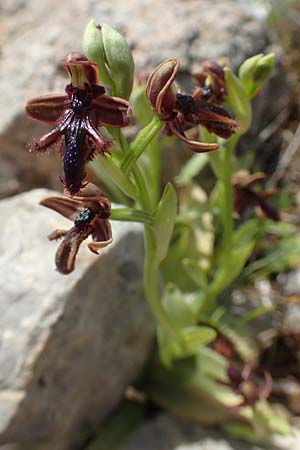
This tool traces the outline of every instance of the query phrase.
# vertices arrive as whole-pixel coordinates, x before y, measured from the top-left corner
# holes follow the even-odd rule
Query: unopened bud
[[[84,51],[91,60],[97,62],[99,69],[99,76],[101,81],[105,84],[111,87],[113,95],[126,99],[130,97],[133,85],[134,73],[134,61],[129,47],[124,37],[114,29],[105,24],[97,27],[93,19],[87,26],[83,38],[83,47]]]
[[[267,55],[259,54],[254,56],[246,60],[241,66],[239,72],[239,77],[246,91],[249,98],[253,98],[266,82],[270,76],[275,62],[275,58],[273,53]]]

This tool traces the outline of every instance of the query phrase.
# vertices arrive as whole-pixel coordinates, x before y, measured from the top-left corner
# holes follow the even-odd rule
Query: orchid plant
[[[195,89],[191,94],[183,93],[176,82],[180,62],[173,58],[162,62],[149,75],[147,81],[134,86],[134,62],[129,48],[123,36],[107,25],[97,26],[91,21],[84,32],[83,53],[70,52],[63,63],[71,80],[62,95],[48,95],[29,100],[25,109],[32,118],[54,125],[54,129],[28,146],[30,152],[44,152],[48,149],[57,150],[62,158],[64,196],[47,198],[40,203],[73,221],[70,230],[55,230],[48,239],[62,238],[56,256],[56,267],[63,275],[75,270],[75,259],[81,243],[91,235],[89,249],[95,253],[112,242],[113,237],[109,220],[141,222],[144,226],[145,255],[144,274],[145,295],[157,323],[157,352],[151,360],[147,381],[143,387],[150,399],[175,414],[211,424],[222,423],[231,432],[253,441],[264,440],[269,432],[286,433],[291,430],[284,416],[277,414],[267,401],[272,383],[270,376],[258,363],[257,343],[244,323],[241,331],[241,321],[235,321],[219,302],[220,297],[240,276],[256,245],[258,220],[280,221],[280,214],[269,199],[277,191],[273,189],[260,190],[256,187],[265,180],[263,174],[251,174],[246,170],[239,170],[235,150],[240,137],[251,127],[252,115],[251,100],[269,79],[274,62],[274,54],[253,56],[242,64],[236,76],[229,66],[210,61],[204,62],[194,75]],[[173,182],[168,182],[161,191],[162,155],[163,148],[174,144],[176,138],[194,153]],[[216,181],[209,197],[193,180],[206,164],[211,166]],[[259,218],[242,221],[244,207],[256,207]],[[134,138],[129,139],[122,129],[134,121],[140,128]],[[89,182],[86,169],[88,164],[98,176],[101,189]],[[125,205],[119,208],[112,207],[109,198]]]

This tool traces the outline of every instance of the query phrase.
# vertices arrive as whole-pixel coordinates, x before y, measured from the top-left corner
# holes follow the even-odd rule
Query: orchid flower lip
[[[49,197],[41,201],[40,204],[57,212],[73,222],[72,227],[68,230],[56,230],[48,236],[49,240],[62,239],[56,253],[56,265],[59,272],[67,274],[73,271],[75,267],[75,260],[81,244],[85,240],[90,236],[92,237],[92,242],[88,243],[88,249],[93,253],[98,254],[99,249],[104,248],[112,242],[112,232],[109,219],[111,204],[108,198],[103,194],[99,188],[91,183],[87,183],[87,185],[71,198],[65,190],[65,196]]]

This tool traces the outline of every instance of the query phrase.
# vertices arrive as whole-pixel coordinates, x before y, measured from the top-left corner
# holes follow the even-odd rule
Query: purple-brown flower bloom
[[[232,388],[235,393],[241,395],[243,399],[239,407],[246,406],[253,406],[258,400],[266,399],[270,396],[272,389],[272,376],[265,368],[255,368],[246,363],[241,369],[231,364],[228,368],[228,375],[229,381],[228,385]]]
[[[165,121],[167,132],[176,136],[192,150],[196,152],[209,152],[218,148],[218,144],[214,143],[206,143],[190,140],[185,136],[185,131],[199,125],[206,127],[209,132],[212,132],[221,137],[228,138],[235,132],[238,127],[237,122],[233,120],[228,112],[220,106],[204,100],[196,91],[193,95],[180,94],[175,87],[174,82],[179,69],[179,62],[175,59],[170,59],[163,62],[155,68],[148,78],[146,92],[148,98],[154,111],[159,114],[161,120]]]
[[[73,222],[73,226],[68,230],[57,229],[47,237],[52,240],[64,237],[57,250],[55,260],[57,268],[62,274],[68,274],[74,270],[75,264],[75,259],[82,242],[91,235],[93,241],[88,244],[89,251],[98,254],[98,250],[109,245],[112,241],[112,234],[109,220],[111,204],[98,187],[90,182],[71,198],[66,196],[46,198],[39,203],[59,213]]]
[[[225,76],[223,68],[215,61],[206,61],[202,63],[199,71],[192,74],[195,80],[196,80],[199,86],[195,90],[193,97],[209,102],[215,103],[220,105],[224,103],[227,93],[226,91]]]
[[[64,95],[51,95],[34,98],[28,101],[26,108],[27,113],[34,119],[55,125],[54,129],[42,137],[34,141],[29,147],[30,152],[44,152],[49,149],[57,149],[63,158],[63,169],[64,175],[62,179],[66,189],[72,196],[77,193],[83,185],[85,174],[85,165],[96,153],[105,154],[112,143],[102,135],[98,128],[99,126],[122,127],[127,126],[129,122],[130,105],[126,100],[105,95],[105,88],[98,85],[98,72],[97,65],[78,52],[71,52],[66,57],[64,65],[71,78],[71,83],[66,86]]]
[[[257,191],[254,187],[266,180],[266,175],[263,173],[250,174],[247,170],[242,170],[235,173],[232,178],[232,182],[234,190],[234,197],[235,211],[240,215],[245,208],[249,206],[254,206],[258,214],[276,221],[281,221],[280,216],[275,206],[268,199],[276,194],[277,190],[276,188],[272,188],[265,190]]]

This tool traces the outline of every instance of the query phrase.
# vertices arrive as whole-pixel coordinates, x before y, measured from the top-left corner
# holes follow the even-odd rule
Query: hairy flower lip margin
[[[65,95],[48,95],[32,99],[27,102],[26,111],[33,119],[56,125],[54,129],[39,139],[34,140],[29,147],[29,152],[44,152],[50,148],[58,150],[63,159],[63,177],[61,177],[65,187],[71,195],[75,195],[84,185],[85,171],[85,166],[93,157],[96,153],[105,154],[111,145],[111,141],[104,137],[98,129],[100,125],[119,128],[129,125],[131,109],[128,101],[120,98],[105,95],[105,88],[93,83],[98,81],[98,72],[97,65],[89,60],[82,54],[78,52],[70,52],[66,57],[64,65],[71,78],[71,83],[66,86]]]
[[[179,62],[175,59],[168,59],[159,64],[151,73],[148,78],[146,88],[146,94],[153,109],[168,126],[167,129],[171,135],[173,134],[192,150],[196,152],[206,152],[215,150],[220,146],[215,143],[206,143],[189,140],[185,134],[185,130],[200,125],[206,127],[209,132],[213,132],[219,136],[227,139],[236,131],[239,126],[237,122],[233,120],[228,112],[220,106],[203,100],[202,98],[198,98],[196,94],[190,95],[182,94],[175,89],[174,81],[179,70]]]
[[[92,242],[88,243],[88,247],[91,252],[98,254],[99,249],[103,248],[112,243],[112,232],[109,220],[111,204],[108,198],[102,192],[99,188],[90,182],[75,195],[71,199],[65,190],[65,196],[56,196],[45,198],[39,204],[55,211],[64,217],[72,221],[73,225],[69,230],[57,229],[48,236],[49,240],[63,239],[58,248],[56,254],[55,259],[57,270],[63,274],[69,274],[75,269],[75,260],[81,244],[85,240],[92,235]]]

